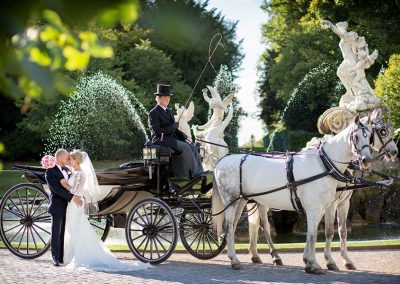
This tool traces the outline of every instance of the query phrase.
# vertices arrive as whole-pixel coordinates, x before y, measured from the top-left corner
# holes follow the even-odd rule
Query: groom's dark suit
[[[69,192],[63,188],[60,181],[65,178],[63,174],[57,166],[51,168],[46,171],[45,178],[51,192],[50,195],[50,203],[48,211],[52,216],[52,225],[51,246],[52,256],[54,262],[63,262],[64,233],[65,229],[65,220],[67,205],[72,199],[74,195]]]

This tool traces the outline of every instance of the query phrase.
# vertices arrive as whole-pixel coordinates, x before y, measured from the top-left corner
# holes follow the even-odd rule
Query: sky
[[[247,118],[242,119],[239,131],[239,145],[249,142],[252,133],[257,140],[262,138],[265,134],[265,128],[261,120],[257,116],[258,110],[257,106],[259,101],[256,92],[256,83],[258,79],[257,74],[257,63],[260,56],[266,47],[261,41],[261,25],[267,21],[267,14],[260,9],[263,0],[210,0],[208,8],[217,8],[224,15],[226,20],[234,21],[238,21],[236,30],[237,40],[243,39],[242,45],[242,49],[244,56],[241,67],[236,82],[239,85],[240,89],[237,95],[241,106],[248,114]]]

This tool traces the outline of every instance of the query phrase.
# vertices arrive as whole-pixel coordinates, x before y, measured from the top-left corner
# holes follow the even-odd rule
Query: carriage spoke
[[[48,231],[44,229],[36,224],[31,224],[34,226],[38,228],[39,229],[40,229],[50,235],[52,234]]]
[[[34,215],[37,211],[40,207],[41,208],[42,205],[45,200],[46,202],[46,200],[44,197],[40,202],[38,206],[32,214],[31,212],[31,216],[35,216]]]
[[[26,213],[25,211],[21,197],[19,193],[19,191],[16,191],[21,204],[21,207],[24,212],[24,214],[22,215],[26,216],[27,215],[27,211]]]
[[[147,215],[148,215],[147,211],[149,210],[147,208],[146,210],[145,203],[142,207],[144,211],[145,214],[144,215],[147,221],[146,224],[150,224],[150,222]]]
[[[154,223],[153,222],[153,203],[151,203],[151,207],[150,211],[151,209],[150,213],[151,211],[150,220],[150,224]]]
[[[161,225],[163,226],[158,227],[158,231],[163,231],[165,233],[171,233],[167,231],[164,230],[167,229],[172,229],[172,222],[168,222],[168,223]]]
[[[158,236],[170,244],[172,244],[172,241],[168,240],[161,235]]]
[[[167,250],[162,243],[158,238],[156,235],[155,238],[161,246],[163,249],[165,253]]]
[[[27,246],[26,247],[26,252],[28,256],[29,254],[29,228],[28,226],[26,231],[27,235],[27,239],[26,242]],[[28,211],[28,208],[27,209]]]
[[[133,222],[142,227],[143,227],[147,224],[142,224],[138,222],[134,219],[132,219],[132,223]]]
[[[33,229],[43,243],[43,244],[47,244],[46,243],[40,235],[33,226],[31,228]]]
[[[28,194],[28,188],[26,188],[26,197],[25,195],[26,203],[26,213],[28,217],[29,215],[29,209]],[[28,251],[27,253],[29,254]]]
[[[147,248],[150,238],[147,238],[147,239],[143,252],[142,256],[143,255],[144,256],[147,250]]]
[[[158,247],[156,240],[156,236],[153,241],[154,241],[154,244],[158,258],[160,258],[160,255]]]
[[[23,218],[24,218],[25,215],[18,207],[14,202],[10,196],[9,199],[19,212],[21,215],[18,217]],[[7,208],[4,208],[4,209],[9,211]],[[15,212],[15,216],[17,213],[18,212]],[[14,212],[12,209],[11,211]]]
[[[36,250],[36,252],[39,252],[37,245],[36,240],[33,233],[32,228],[32,227],[27,228],[31,231],[32,240],[33,240]]]
[[[201,234],[197,234],[195,238],[194,238],[192,242],[189,246],[192,247],[193,244],[197,239],[200,235]]]
[[[195,229],[194,232],[190,233],[189,235],[185,235],[186,238],[188,238],[192,236],[193,236],[193,235],[198,233]]]
[[[203,234],[201,233],[198,235],[200,236],[197,243],[196,252],[198,253],[200,243],[201,243],[202,238]]]
[[[145,221],[141,215],[142,214],[137,214],[142,221],[143,221],[143,225],[147,225],[149,223]],[[147,218],[146,217],[146,219],[147,219]]]
[[[21,227],[18,231],[9,242],[11,245],[12,242],[15,238],[20,232],[24,227],[25,226],[21,226]]]
[[[212,234],[207,235],[209,236],[214,243],[218,246],[218,242],[214,237]]]
[[[153,221],[155,223],[158,217],[161,210],[161,209],[159,206],[157,209],[157,213]],[[157,222],[156,226],[158,224]]]
[[[36,200],[38,192],[36,191],[35,190],[35,195],[33,200],[32,205],[29,211],[29,214],[31,214]]]
[[[153,259],[153,241],[150,237],[150,259]]]
[[[34,218],[31,219],[36,220],[37,218],[41,218],[39,217],[45,214],[50,214],[46,211],[45,211],[41,213],[40,214],[35,216],[34,215],[30,215]],[[47,217],[52,217],[50,215]]]
[[[134,238],[134,239],[131,240],[134,241],[140,238],[141,237],[147,237],[143,235],[139,235],[139,236]]]
[[[3,209],[14,215],[22,219],[24,219],[24,216],[20,215],[19,214],[19,213],[14,211],[7,208],[5,208]]]
[[[210,249],[211,253],[213,253],[213,249],[209,239],[209,234],[207,234],[207,242]]]
[[[24,235],[26,230],[26,228],[24,225],[24,231],[23,229],[22,235],[20,239],[19,244],[17,249],[19,252],[20,248],[22,241]]]
[[[19,226],[23,226],[23,225],[19,223],[19,224],[5,231],[4,230],[4,234],[11,230],[12,230],[18,227]]]
[[[51,222],[51,216],[49,215],[46,216],[38,217],[32,219],[33,221],[38,222],[44,222],[48,221]]]
[[[161,223],[160,222],[164,219],[164,217],[168,215],[166,214],[164,214],[156,224],[153,225],[155,226],[159,226],[157,225]]]

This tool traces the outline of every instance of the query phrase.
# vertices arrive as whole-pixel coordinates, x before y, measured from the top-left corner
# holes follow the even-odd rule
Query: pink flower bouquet
[[[56,160],[54,156],[48,155],[46,155],[42,157],[41,162],[42,167],[46,169],[53,168],[56,164]]]

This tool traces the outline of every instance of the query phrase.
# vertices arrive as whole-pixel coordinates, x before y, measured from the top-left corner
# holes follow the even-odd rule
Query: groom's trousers
[[[51,243],[51,247],[52,257],[54,261],[59,262],[63,262],[64,242],[65,223],[66,217],[65,215],[54,214],[53,216],[52,214],[52,228]]]

